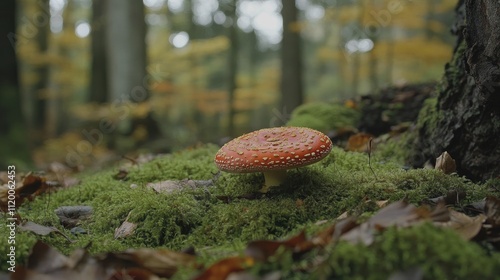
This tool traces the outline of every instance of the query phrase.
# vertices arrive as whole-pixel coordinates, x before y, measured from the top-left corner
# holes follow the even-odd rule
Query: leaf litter
[[[425,205],[417,207],[403,200],[391,203],[382,208],[364,222],[359,222],[352,216],[337,220],[325,228],[309,236],[303,231],[285,240],[257,240],[249,242],[241,255],[224,258],[204,269],[194,253],[177,252],[164,249],[130,249],[122,252],[108,253],[90,256],[85,249],[77,249],[68,258],[40,241],[34,246],[26,267],[22,267],[13,274],[13,279],[82,279],[83,272],[95,279],[125,279],[129,277],[136,279],[157,279],[161,277],[169,278],[182,267],[190,267],[194,269],[201,269],[195,280],[223,279],[254,279],[246,272],[258,264],[271,262],[281,255],[288,253],[297,264],[304,260],[304,256],[313,250],[324,250],[341,241],[357,244],[371,245],[377,235],[389,228],[403,228],[416,226],[423,223],[431,223],[438,227],[451,229],[466,240],[476,239],[481,235],[483,240],[497,242],[500,238],[500,199],[488,196],[482,213],[471,217],[445,206],[444,200],[432,207]],[[121,238],[133,233],[135,224],[128,222],[130,213],[115,233],[115,238]],[[50,233],[51,229],[32,224],[27,224],[33,232]],[[313,269],[325,260],[316,257],[316,262],[303,269]],[[269,279],[279,279],[279,272],[275,271],[269,274]],[[392,275],[397,279],[406,273]],[[388,202],[384,201],[379,204],[383,206]]]

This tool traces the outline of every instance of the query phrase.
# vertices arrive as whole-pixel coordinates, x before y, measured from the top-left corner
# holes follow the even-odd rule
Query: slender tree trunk
[[[43,65],[36,66],[34,70],[38,78],[38,82],[34,86],[33,90],[36,96],[35,115],[35,127],[43,128],[43,134],[42,138],[47,138],[54,137],[55,133],[51,128],[51,124],[49,123],[47,118],[49,113],[47,110],[47,102],[49,102],[50,94],[48,86],[49,74],[49,64],[41,64]],[[50,25],[47,24],[37,26],[37,31],[36,39],[40,54],[46,54],[48,50],[48,38]],[[37,2],[40,13],[44,13],[49,10],[49,0],[42,0]]]
[[[91,66],[91,74],[89,102],[103,103],[108,101],[107,67],[106,58],[106,30],[105,26],[106,6],[106,1],[100,0],[92,0],[91,46],[92,57]]]
[[[145,43],[146,27],[144,17],[144,8],[142,0],[106,0],[107,4],[106,8],[107,14],[106,30],[107,38],[106,42],[107,52],[107,74],[109,85],[109,94],[108,99],[112,102],[116,100],[128,99],[133,102],[140,102],[146,100],[148,97],[147,87],[144,83],[146,76],[146,50]]]
[[[303,103],[303,92],[302,69],[302,59],[300,37],[300,32],[298,26],[298,11],[295,4],[295,0],[282,0],[283,35],[281,46],[281,110],[288,112],[290,112],[298,106]]]
[[[149,97],[149,81],[146,70],[147,63],[146,52],[146,29],[144,5],[142,0],[107,0],[105,9],[107,14],[106,29],[106,36],[107,74],[109,94],[108,95],[108,101],[112,103],[116,102],[127,101],[135,103],[139,103],[147,101]],[[134,139],[135,147],[145,144],[147,141],[160,137],[161,133],[158,125],[155,119],[150,112],[144,117],[138,118],[134,118],[130,115],[122,116],[120,122],[119,133],[128,137],[135,135],[140,138]],[[117,145],[118,141],[111,141],[118,150],[132,148],[130,147],[121,147]]]
[[[234,120],[236,115],[235,104],[234,105],[237,84],[236,83],[238,63],[238,42],[236,9],[236,0],[234,0],[228,12],[229,16],[232,20],[232,25],[228,28],[230,45],[228,59],[228,71],[227,75],[228,87],[228,102],[229,106],[228,123],[228,136],[232,137],[236,136],[235,131]]]
[[[427,158],[434,158],[446,150],[456,160],[458,172],[474,180],[484,180],[500,176],[500,34],[500,3],[496,0],[461,0],[457,6],[458,22],[453,29],[458,37],[458,41],[452,60],[446,67],[445,75],[439,88],[437,100],[433,103],[429,102],[420,117],[418,135],[412,160],[413,165],[422,165]]]

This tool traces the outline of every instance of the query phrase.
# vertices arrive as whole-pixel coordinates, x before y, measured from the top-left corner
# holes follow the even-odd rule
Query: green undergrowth
[[[360,113],[358,110],[344,106],[340,104],[316,103],[308,103],[301,105],[294,110],[291,115],[291,119],[287,122],[286,126],[300,126],[307,127],[321,131],[325,133],[336,129],[348,127],[356,127],[360,117]]]
[[[303,257],[301,262],[293,262],[290,253],[277,254],[272,262],[258,265],[250,270],[252,274],[262,277],[276,271],[280,271],[283,279],[361,279],[399,279],[491,279],[500,272],[500,258],[498,254],[494,256],[489,255],[479,246],[463,239],[454,232],[448,229],[441,229],[429,224],[402,229],[390,228],[380,234],[376,234],[373,243],[369,245],[359,244],[354,244],[343,241],[327,246],[325,250],[316,250]],[[310,263],[314,263],[313,267],[306,270],[300,268],[310,267]],[[177,279],[183,279],[184,275],[179,275]],[[419,273],[423,278],[415,276]],[[399,273],[399,277],[395,277]]]
[[[169,180],[210,180],[218,170],[212,160],[218,148],[214,145],[206,145],[160,157],[150,162],[130,168],[126,180],[112,179],[119,167],[83,176],[80,185],[37,197],[34,201],[22,205],[18,211],[23,218],[46,226],[55,226],[75,242],[71,243],[60,235],[36,236],[32,233],[18,231],[16,238],[18,262],[23,263],[30,248],[38,238],[55,247],[65,254],[90,244],[91,254],[142,247],[180,249],[196,247],[202,261],[209,263],[242,250],[248,241],[259,239],[279,239],[295,234],[304,229],[311,234],[318,229],[316,222],[322,220],[332,221],[344,212],[359,215],[369,215],[378,209],[375,201],[386,200],[395,201],[405,198],[416,205],[429,198],[443,195],[452,190],[463,190],[468,196],[460,203],[464,205],[483,198],[492,191],[485,185],[478,185],[458,176],[446,175],[438,171],[419,169],[406,171],[399,165],[379,156],[371,157],[370,164],[366,154],[350,152],[335,148],[327,158],[311,166],[289,171],[287,181],[280,187],[274,188],[262,198],[240,198],[258,190],[263,182],[262,174],[236,174],[222,173],[213,186],[186,189],[169,194],[159,194],[146,187],[148,183]],[[74,235],[60,225],[54,211],[58,206],[87,205],[93,208],[93,216],[80,225],[88,234]],[[114,232],[130,213],[129,221],[138,225],[135,233],[124,239],[114,239]],[[0,246],[1,269],[6,269],[5,258],[8,246]],[[3,225],[0,229],[0,236],[6,236],[8,231]],[[345,253],[338,251],[335,256],[340,259]],[[414,253],[427,254],[423,250]],[[347,261],[354,256],[346,255]],[[0,222],[5,223],[5,216]]]

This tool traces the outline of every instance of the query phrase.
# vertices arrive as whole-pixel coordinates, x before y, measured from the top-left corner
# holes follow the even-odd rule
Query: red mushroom
[[[332,142],[326,135],[318,131],[312,129],[301,127],[278,127],[258,130],[241,136],[225,144],[217,153],[215,157],[215,163],[220,170],[232,173],[241,173],[264,172],[265,182],[261,192],[267,192],[269,187],[281,185],[285,178],[287,169],[295,168],[305,166],[319,161],[328,155],[332,148]]]

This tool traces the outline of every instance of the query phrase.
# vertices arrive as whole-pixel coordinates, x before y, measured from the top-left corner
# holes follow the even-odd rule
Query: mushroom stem
[[[269,171],[263,172],[265,181],[264,185],[260,191],[260,192],[264,193],[268,192],[269,188],[271,187],[278,186],[284,182],[286,177],[286,170],[271,170],[273,171]]]

